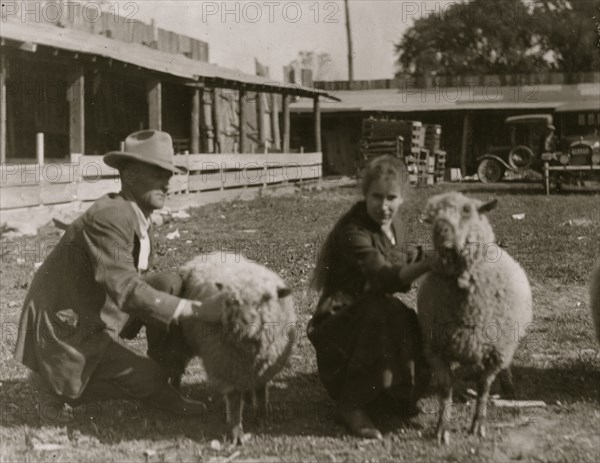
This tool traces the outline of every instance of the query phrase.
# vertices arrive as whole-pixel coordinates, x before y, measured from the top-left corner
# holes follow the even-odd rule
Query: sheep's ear
[[[478,207],[478,211],[481,215],[482,214],[486,213],[492,210],[496,207],[498,203],[498,199],[494,199],[482,204]]]
[[[290,295],[292,292],[289,288],[285,287],[283,288],[278,288],[277,290],[278,298],[281,299],[286,297]]]

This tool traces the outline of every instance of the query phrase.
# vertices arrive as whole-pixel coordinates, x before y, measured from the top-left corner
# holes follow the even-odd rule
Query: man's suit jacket
[[[118,194],[109,194],[99,199],[81,216],[70,225],[57,245],[45,260],[35,275],[25,300],[21,317],[15,353],[15,358],[45,377],[57,393],[73,399],[80,396],[109,344],[117,340],[121,329],[132,315],[146,322],[168,326],[180,299],[154,289],[144,282],[137,269],[140,231],[139,221],[131,203]]]

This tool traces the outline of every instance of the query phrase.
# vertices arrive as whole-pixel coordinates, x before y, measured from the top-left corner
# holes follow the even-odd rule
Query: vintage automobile
[[[591,104],[587,111],[579,105],[575,107],[566,104],[558,108],[555,113],[558,124],[564,136],[560,139],[560,146],[558,150],[542,154],[544,182],[547,195],[553,185],[559,190],[566,185],[581,187],[591,183],[597,185],[600,181],[600,113],[596,101]]]
[[[541,156],[543,150],[545,137],[548,132],[548,127],[553,127],[553,117],[549,114],[527,114],[507,117],[504,123],[505,127],[505,143],[501,146],[489,146],[485,154],[478,158],[477,174],[482,183],[491,183],[500,181],[508,169],[515,172],[530,169],[542,172],[543,164]]]

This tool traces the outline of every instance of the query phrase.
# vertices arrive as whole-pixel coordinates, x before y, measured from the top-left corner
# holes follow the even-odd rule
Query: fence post
[[[41,131],[36,134],[36,153],[37,167],[39,174],[39,185],[38,183],[39,190],[39,195],[38,204],[43,206],[43,177],[42,179],[44,160],[44,135]]]
[[[186,177],[185,187],[186,201],[189,205],[189,156],[189,152],[186,151],[185,156]]]
[[[71,161],[73,170],[72,171],[72,181],[74,184],[75,194],[72,202],[78,201],[79,197],[79,185],[81,181],[81,168],[80,170],[81,157],[82,155],[78,153],[71,153],[70,160]]]
[[[40,132],[36,133],[36,156],[37,162],[41,167],[44,163],[44,134],[45,133]]]

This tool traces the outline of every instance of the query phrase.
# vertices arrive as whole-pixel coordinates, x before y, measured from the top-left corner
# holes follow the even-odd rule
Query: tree
[[[452,4],[435,14],[416,20],[396,45],[396,49],[400,71],[416,76],[459,74],[495,74],[528,73],[547,69],[548,65],[544,59],[539,43],[539,38],[534,28],[530,8],[520,0],[505,0],[501,2],[491,2],[487,0],[475,0],[470,2]]]
[[[600,4],[595,0],[539,0],[535,2],[532,15],[534,19],[535,27],[540,36],[541,52],[550,58],[550,67],[554,70],[567,73],[580,72],[594,72],[600,70],[600,51],[597,44],[598,38],[596,28],[600,13]]]

